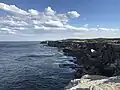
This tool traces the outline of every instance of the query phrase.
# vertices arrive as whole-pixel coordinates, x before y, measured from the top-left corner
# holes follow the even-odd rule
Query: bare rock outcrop
[[[101,76],[97,75],[84,75],[81,79],[77,79],[71,80],[71,81],[67,87],[65,87],[65,90],[120,90],[120,76],[110,77]]]

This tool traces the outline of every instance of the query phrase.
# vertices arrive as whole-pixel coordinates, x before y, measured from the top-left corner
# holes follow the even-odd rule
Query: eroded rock
[[[77,79],[71,80],[71,81],[67,87],[65,87],[65,90],[120,90],[120,76],[112,77],[108,77],[96,75],[84,75],[81,79]]]
[[[111,77],[112,76],[120,75],[120,66],[119,61],[120,63],[120,39],[102,39],[92,39],[90,40],[65,40],[51,41],[47,41],[47,44],[50,46],[55,47],[59,47],[57,48],[62,49],[65,55],[70,56],[76,57],[77,61],[75,63],[79,65],[80,67],[82,64],[83,68],[77,68],[76,75],[75,74],[76,78],[77,78],[85,74],[96,75],[100,75],[107,76]],[[84,70],[81,70],[82,69]]]

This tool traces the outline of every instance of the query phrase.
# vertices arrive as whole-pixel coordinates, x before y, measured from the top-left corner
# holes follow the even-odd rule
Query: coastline
[[[62,50],[65,56],[71,56],[76,57],[77,60],[75,61],[71,61],[73,62],[79,66],[74,67],[75,71],[76,69],[75,77],[74,82],[75,83],[77,82],[75,80],[79,79],[79,82],[81,82],[82,77],[86,75],[90,75],[91,76],[95,75],[107,77],[107,81],[111,77],[119,76],[120,74],[120,43],[120,39],[105,39],[101,38],[103,39],[81,39],[83,40],[77,39],[70,39],[54,41],[46,41],[40,42],[45,44],[45,42],[48,46],[55,47],[56,47]],[[65,89],[68,90],[75,90],[73,89]],[[120,80],[119,79],[117,83],[120,82]],[[86,89],[89,90],[93,90],[93,89]],[[84,78],[85,80],[87,79],[85,78]],[[102,80],[102,78],[99,79]],[[81,83],[77,84],[80,85],[80,84]],[[95,88],[94,90],[97,90]],[[95,79],[94,81],[96,81]],[[117,90],[116,88],[115,90]]]

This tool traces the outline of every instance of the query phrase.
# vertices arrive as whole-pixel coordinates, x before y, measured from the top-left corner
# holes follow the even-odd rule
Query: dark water
[[[64,88],[70,81],[73,77],[73,71],[71,68],[67,67],[59,67],[60,64],[69,63],[68,61],[73,58],[62,55],[62,53],[58,52],[57,48],[42,46],[44,45],[39,44],[39,42],[0,42],[0,90],[63,90]]]

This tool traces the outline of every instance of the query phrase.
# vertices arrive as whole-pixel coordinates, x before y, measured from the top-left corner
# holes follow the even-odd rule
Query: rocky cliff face
[[[83,41],[65,40],[61,41],[51,41],[47,42],[47,45],[54,47],[57,47],[63,50],[64,54],[70,56],[76,57],[77,61],[75,63],[79,66],[74,67],[75,71],[76,69],[75,78],[79,78],[81,79],[76,79],[71,81],[71,82],[66,89],[67,90],[120,90],[120,54],[120,40],[103,40],[99,42],[99,41],[94,40],[94,42],[91,42],[92,40],[89,42]],[[91,76],[88,77],[85,77],[86,74]],[[119,76],[117,77],[112,77],[114,76]]]
[[[76,68],[74,69],[76,69],[76,73],[75,77],[78,78],[79,78],[84,75],[86,74],[95,75],[112,76],[120,75],[120,44],[117,43],[117,45],[114,41],[114,43],[106,42],[82,42],[84,41],[80,42],[70,41],[65,40],[63,41],[48,41],[47,43],[49,46],[61,48],[63,51],[65,55],[72,56],[76,57],[77,59],[76,63],[80,66]]]

